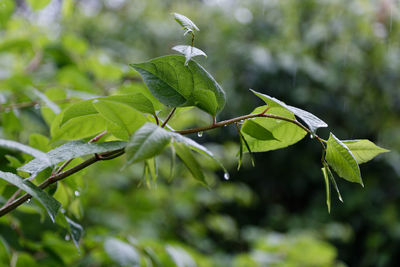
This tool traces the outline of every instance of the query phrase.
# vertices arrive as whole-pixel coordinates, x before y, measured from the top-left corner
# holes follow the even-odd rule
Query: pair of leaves
[[[331,133],[327,143],[326,154],[325,158],[327,162],[335,171],[339,176],[351,182],[355,182],[363,185],[359,167],[359,164],[367,162],[382,153],[388,152],[390,151],[376,145],[368,140],[350,140],[342,141],[338,139],[335,135]]]
[[[250,89],[254,94],[260,98],[270,107],[280,107],[285,109],[289,111],[293,114],[298,117],[306,123],[313,134],[315,134],[318,128],[327,127],[328,125],[323,121],[316,116],[311,113],[306,111],[299,108],[288,105],[281,101],[275,98],[255,91]]]
[[[140,93],[135,94],[100,97],[75,103],[71,105],[60,114],[56,118],[52,126],[52,135],[54,139],[78,139],[88,137],[102,131],[106,128],[112,134],[116,137],[123,140],[128,140],[130,135],[137,129],[144,124],[147,120],[143,113],[155,114],[154,106],[150,100]]]
[[[301,140],[307,133],[296,125],[290,122],[282,120],[267,118],[253,118],[245,121],[241,129],[242,136],[248,145],[243,148],[246,151],[259,152],[263,152],[283,148],[293,144]],[[281,107],[273,107],[268,110],[269,114],[280,116],[294,120],[296,118],[289,111]],[[262,113],[268,106],[262,106],[255,109],[251,114]]]
[[[283,148],[293,144],[301,140],[308,133],[303,129],[302,129],[293,123],[297,117],[303,120],[308,126],[311,132],[315,134],[316,130],[321,127],[327,127],[327,124],[313,114],[299,108],[288,105],[277,99],[261,93],[251,90],[254,94],[263,100],[267,105],[255,109],[251,114],[261,113],[268,108],[268,114],[275,116],[283,117],[292,121],[272,118],[257,118],[246,120],[242,127],[241,132],[248,144],[251,151],[258,152],[263,152]],[[246,145],[246,150],[249,150]]]
[[[187,138],[179,134],[168,131],[152,123],[146,123],[132,135],[132,137],[125,149],[127,156],[127,164],[131,164],[152,158],[159,154],[172,142],[178,155],[194,176],[197,179],[203,183],[205,183],[204,176],[197,162],[191,153],[190,149],[208,157],[218,163],[225,172],[227,171],[222,165],[208,149],[189,138]]]
[[[175,107],[195,106],[208,113],[214,116],[221,111],[225,104],[225,94],[222,88],[208,72],[204,68],[194,61],[190,60],[185,67],[185,57],[176,55],[170,55],[156,58],[146,62],[137,64],[131,64],[132,67],[139,72],[150,91],[160,102],[168,106]]]

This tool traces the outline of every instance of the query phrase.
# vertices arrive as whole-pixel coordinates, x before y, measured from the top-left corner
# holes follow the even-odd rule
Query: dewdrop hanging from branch
[[[184,36],[189,33],[192,35],[191,43],[190,47],[189,45],[178,45],[173,47],[172,50],[174,50],[184,55],[186,60],[185,61],[184,65],[187,66],[190,59],[196,56],[203,56],[207,57],[206,53],[200,49],[199,49],[195,47],[194,46],[195,31],[200,31],[199,29],[190,19],[183,15],[177,13],[173,13],[175,19],[182,27],[185,32],[184,31]]]

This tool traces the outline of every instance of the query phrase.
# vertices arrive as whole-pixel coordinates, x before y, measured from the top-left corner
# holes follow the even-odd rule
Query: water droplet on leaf
[[[70,240],[70,235],[68,234],[65,236],[65,240],[68,241]]]
[[[29,199],[28,198],[27,203],[30,203],[31,201],[31,199]]]
[[[230,177],[229,173],[224,173],[224,178],[225,180],[229,180],[230,178]]]
[[[38,110],[39,108],[40,110],[40,105],[39,104],[35,104],[34,107],[34,109]]]
[[[78,197],[80,196],[80,192],[76,190],[75,192],[74,190],[74,194],[77,198]]]
[[[197,135],[198,137],[202,137],[203,136],[203,132],[201,131],[197,133]]]

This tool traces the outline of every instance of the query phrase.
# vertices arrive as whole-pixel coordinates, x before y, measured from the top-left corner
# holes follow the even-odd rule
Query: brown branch
[[[174,107],[170,112],[164,122],[162,123],[161,128],[164,128],[173,115],[176,109],[176,107]]]
[[[313,132],[296,120],[272,114],[266,114],[267,109],[262,112],[258,113],[245,115],[235,118],[218,122],[214,122],[208,126],[176,131],[175,132],[183,135],[205,131],[225,126],[234,123],[253,118],[260,117],[270,118],[274,119],[287,121],[292,123],[303,129],[305,131],[310,134]],[[109,160],[120,156],[125,153],[124,149],[120,149],[113,151],[107,152],[100,154],[96,154],[92,157],[85,161],[63,172],[53,175],[49,177],[38,186],[39,188],[43,189],[54,183],[63,179],[93,164],[98,161],[105,160]],[[5,204],[0,210],[0,217],[6,214],[15,209],[33,196],[26,194],[15,200],[10,203]],[[324,140],[317,136],[318,135],[313,134],[315,137],[321,144],[324,150],[325,150]],[[163,124],[162,127],[166,125],[167,122],[175,111],[173,109]]]
[[[65,171],[55,175],[49,177],[38,186],[39,188],[43,189],[54,183],[55,183],[93,164],[98,161],[112,159],[121,155],[125,152],[121,149],[116,151],[106,152],[107,156],[103,158],[97,157],[99,156],[94,156],[83,162]],[[0,217],[8,213],[16,208],[25,202],[33,196],[28,194],[24,194],[24,195],[17,199],[7,205],[4,205],[0,210]]]

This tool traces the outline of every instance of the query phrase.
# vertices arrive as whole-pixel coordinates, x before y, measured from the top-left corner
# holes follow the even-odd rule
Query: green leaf
[[[155,114],[155,110],[153,105],[151,101],[145,95],[141,93],[133,93],[135,94],[117,95],[109,96],[105,97],[97,98],[99,100],[103,100],[112,101],[125,104],[141,112],[151,114]]]
[[[189,61],[187,66],[184,65],[185,59],[183,56],[171,55],[153,59],[147,62],[130,65],[140,73],[152,94],[162,103],[168,106],[177,107],[192,106],[196,106],[201,109],[214,116],[225,106],[225,94],[220,86],[206,70],[193,60]],[[203,96],[207,90],[207,97]]]
[[[111,101],[101,100],[95,99],[92,104],[101,115],[105,119],[109,122],[107,128],[114,136],[123,140],[128,140],[131,134],[143,125],[147,120],[143,114],[127,105],[120,103]]]
[[[116,150],[121,149],[125,147],[127,143],[120,141],[115,141],[100,143],[89,143],[82,141],[73,141],[62,145],[48,152],[46,156],[51,159],[50,162],[42,160],[38,158],[31,161],[19,168],[18,170],[23,171],[30,173],[37,173],[60,162],[90,154],[107,152]]]
[[[362,140],[348,140],[342,141],[350,150],[352,153],[358,164],[361,164],[367,162],[371,160],[379,154],[389,152],[390,150],[385,149],[378,146],[368,140],[364,139]]]
[[[199,31],[200,31],[198,27],[188,18],[185,16],[178,13],[173,13],[175,20],[182,26],[185,31],[184,35],[185,35],[190,32]]]
[[[328,174],[327,168],[326,167],[322,167],[324,168],[321,168],[324,178],[326,189],[326,201],[328,209],[328,213],[330,213],[331,207],[331,203],[330,188],[330,184]]]
[[[154,124],[150,123],[146,123],[132,135],[131,139],[125,149],[127,157],[127,164],[131,164],[154,157],[155,156],[162,152],[163,149],[169,144],[171,140],[171,136],[169,132]]]
[[[41,151],[31,147],[14,141],[2,139],[0,139],[0,147],[6,147],[4,148],[14,149],[33,156],[41,161],[50,162],[50,158],[45,153]]]
[[[250,89],[254,94],[260,98],[271,107],[281,107],[286,109],[304,121],[308,126],[312,133],[315,133],[318,128],[327,127],[328,125],[323,121],[314,115],[306,111],[299,108],[288,105],[281,101],[275,98],[255,91]]]
[[[68,231],[75,246],[78,251],[78,253],[80,253],[79,244],[79,242],[83,235],[84,231],[82,226],[68,217],[63,213],[61,212],[57,217],[56,223],[67,230]]]
[[[89,115],[93,115],[98,113],[98,112],[92,104],[93,99],[89,99],[89,100],[82,101],[75,103],[72,104],[66,108],[63,112],[63,113],[62,119],[60,127],[61,126],[70,120],[74,118]]]
[[[174,143],[173,145],[178,156],[182,161],[196,180],[200,181],[201,183],[206,184],[205,178],[202,169],[200,165],[193,155],[189,148],[185,145],[182,143]]]
[[[228,174],[228,172],[221,162],[215,157],[211,151],[210,151],[205,147],[199,144],[193,140],[177,133],[173,133],[169,132],[173,138],[173,141],[176,142],[182,143],[189,147],[191,149],[197,152],[206,156],[218,164],[225,173],[226,174]]]
[[[269,118],[255,118],[250,120],[245,121],[242,127],[241,132],[248,145],[244,148],[248,153],[249,149],[253,152],[263,152],[283,148],[296,143],[302,139],[308,133],[296,125],[287,121]],[[295,120],[294,114],[284,108],[275,106],[269,109],[268,113],[284,117]],[[263,112],[267,106],[262,106],[255,109],[251,114]],[[258,127],[264,128],[266,131],[261,131]],[[273,138],[268,139],[271,134]],[[257,124],[257,126],[251,125],[253,124]],[[263,139],[258,139],[259,136]],[[258,128],[254,130],[256,126]],[[249,132],[253,135],[252,137]]]
[[[328,164],[332,167],[339,176],[351,182],[360,183],[363,187],[363,184],[360,172],[359,167],[356,160],[351,152],[348,147],[344,144],[331,133],[330,134],[327,145],[326,152],[326,160]]]
[[[218,159],[214,156],[212,152],[205,147],[201,145],[189,138],[183,136],[179,134],[168,131],[152,123],[146,123],[132,135],[131,139],[125,149],[127,157],[127,164],[131,164],[137,162],[151,158],[161,153],[163,150],[171,141],[181,143],[193,150],[206,156],[214,161],[227,173],[227,171]]]
[[[174,50],[184,55],[186,60],[185,61],[185,66],[187,66],[190,59],[196,56],[203,56],[207,58],[207,55],[201,50],[195,47],[186,45],[177,45],[172,48],[172,50]]]
[[[109,257],[114,261],[120,266],[126,266],[139,267],[140,265],[140,259],[139,254],[135,248],[129,244],[118,239],[114,238],[107,238],[104,244],[104,248]]]
[[[44,8],[52,1],[50,0],[28,0],[28,1],[31,6],[33,10],[39,10]]]
[[[83,235],[83,229],[81,225],[75,222],[66,216],[65,217],[66,221],[67,221],[70,234],[73,241],[75,245],[79,252],[79,242],[80,240]]]
[[[25,180],[18,176],[12,173],[0,171],[0,178],[1,178],[14,185],[29,194],[40,202],[44,206],[48,213],[52,221],[54,222],[61,205],[60,203],[41,189],[33,184],[31,181]]]
[[[277,140],[270,131],[260,125],[253,120],[251,119],[250,119],[246,121],[242,128],[242,131],[250,136],[255,138],[259,140]]]
[[[140,93],[135,93],[131,94],[121,95],[116,95],[104,97],[100,97],[82,101],[72,104],[66,108],[63,112],[63,116],[61,126],[66,123],[70,120],[74,118],[89,115],[94,115],[99,113],[98,109],[96,109],[93,103],[100,101],[105,101],[124,104],[136,110],[144,113],[155,114],[154,107],[152,103],[144,94]]]
[[[328,176],[330,179],[337,193],[338,197],[338,198],[342,203],[343,201],[343,199],[340,192],[335,179],[327,163],[326,162],[325,160],[323,163],[323,165],[324,167],[327,172]]]
[[[51,135],[53,140],[61,140],[59,139],[68,140],[80,139],[93,136],[105,130],[107,126],[106,122],[104,118],[98,114],[95,114],[77,117],[69,120],[65,123],[61,125],[61,122],[63,113],[59,113],[53,121],[51,127]]]

